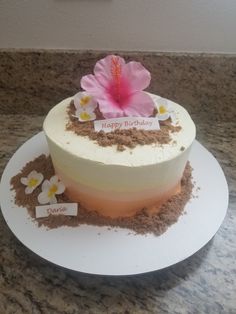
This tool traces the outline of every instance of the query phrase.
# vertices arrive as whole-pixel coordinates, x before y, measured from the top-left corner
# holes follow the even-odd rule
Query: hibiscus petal
[[[94,73],[96,78],[103,87],[106,88],[110,83],[113,78],[112,75],[112,67],[113,59],[116,59],[118,63],[121,66],[122,70],[125,65],[125,60],[122,58],[118,56],[112,55],[108,55],[108,56],[102,59],[97,62],[94,68]]]
[[[154,102],[150,96],[147,93],[143,92],[135,92],[131,97],[130,102],[124,110],[125,115],[128,116],[142,116],[147,117],[152,115],[154,110],[154,106],[155,106]]]
[[[124,111],[120,108],[118,106],[114,101],[109,99],[109,98],[104,97],[99,99],[98,98],[99,108],[104,118],[108,119],[110,118],[114,118],[123,117],[124,115]]]
[[[95,76],[91,74],[88,75],[84,76],[83,76],[80,83],[82,88],[88,92],[90,94],[96,98],[97,97],[103,94],[105,90],[104,89],[99,82]]]
[[[38,196],[38,202],[41,204],[45,204],[49,203],[50,199],[49,199],[47,191],[45,194],[45,192],[41,192]]]
[[[149,86],[151,80],[151,76],[150,72],[146,69],[145,69],[141,63],[132,61],[124,65],[122,77],[123,75],[130,84],[130,88],[134,91],[141,91]]]

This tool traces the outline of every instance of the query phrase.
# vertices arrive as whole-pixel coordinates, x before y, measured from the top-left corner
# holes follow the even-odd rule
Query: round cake
[[[181,187],[180,183],[188,158],[191,146],[195,138],[195,126],[188,112],[181,106],[169,100],[165,100],[174,115],[174,124],[180,128],[175,132],[169,131],[170,140],[166,143],[138,144],[134,147],[126,147],[121,151],[117,149],[117,145],[100,145],[96,140],[84,135],[80,135],[66,127],[70,120],[68,109],[74,97],[64,100],[51,109],[44,122],[43,128],[46,135],[50,153],[55,171],[66,187],[65,193],[71,201],[77,202],[88,210],[94,210],[102,215],[112,217],[124,217],[131,216],[145,207],[150,212],[155,211],[172,196],[180,192]],[[160,97],[152,94],[146,93],[157,107]]]

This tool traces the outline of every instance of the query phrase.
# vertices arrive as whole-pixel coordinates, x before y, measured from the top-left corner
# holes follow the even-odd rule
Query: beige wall
[[[168,51],[201,52],[213,52],[236,53],[236,0],[0,0],[0,48],[61,48],[107,50],[121,50]]]

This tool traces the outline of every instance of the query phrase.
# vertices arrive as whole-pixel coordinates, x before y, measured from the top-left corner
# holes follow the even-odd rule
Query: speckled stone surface
[[[197,84],[197,79],[189,75],[188,80],[183,82],[183,87],[179,81],[177,91],[182,90],[182,95],[176,96],[187,100],[191,96],[193,100],[188,107],[197,126],[197,138],[205,147],[211,151],[220,163],[225,173],[229,185],[230,201],[227,215],[221,227],[213,239],[197,253],[183,262],[164,270],[136,276],[118,277],[93,276],[62,269],[38,257],[19,242],[8,228],[1,214],[0,215],[0,313],[48,313],[52,314],[97,313],[193,313],[236,313],[236,153],[236,107],[231,104],[235,91],[231,89],[235,83],[227,72],[228,82],[222,82],[222,86],[228,83],[228,90],[224,86],[221,91],[215,89],[215,85],[209,85],[204,94],[209,96],[208,105],[201,109],[195,107],[199,93],[197,86],[195,88],[196,93],[191,93],[187,88]],[[40,131],[44,117],[38,114],[48,109],[53,93],[42,92],[42,98],[41,103],[39,90],[33,101],[46,105],[35,109],[34,115],[25,113],[27,103],[19,102],[17,114],[8,114],[13,111],[7,107],[12,103],[14,91],[7,83],[3,86],[1,80],[1,96],[5,88],[5,97],[0,102],[2,113],[0,117],[0,172],[1,174],[8,160],[18,147],[33,135]],[[53,90],[57,92],[56,96],[69,94],[75,89],[53,83]],[[218,62],[224,68],[229,70],[233,64],[232,56],[228,59],[223,56]],[[202,81],[206,80],[209,69],[202,66],[202,70],[198,77],[200,89],[204,87]],[[214,102],[215,93],[221,93],[225,103],[220,107],[220,101]],[[90,55],[88,61],[84,60],[87,68],[95,58]],[[30,95],[35,95],[36,85],[34,91],[29,89],[28,101],[32,99]],[[168,91],[168,82],[164,82],[162,92]],[[25,85],[29,84],[30,79],[27,74],[25,78]],[[24,85],[21,81],[19,89],[19,94]],[[36,73],[31,79],[37,82]],[[209,57],[204,56],[201,65]],[[23,93],[27,97],[27,88]],[[51,63],[55,63],[51,55]],[[171,60],[164,56],[163,60]],[[187,60],[192,59],[186,55]],[[66,69],[67,74],[71,70]],[[51,91],[49,85],[47,91]],[[181,74],[175,73],[176,77]],[[16,76],[18,82],[20,77]],[[45,69],[45,73],[50,70]]]
[[[53,105],[63,99],[76,93],[80,87],[80,80],[83,75],[91,73],[97,60],[107,54],[103,52],[54,51],[40,51],[0,50],[0,113],[46,114]],[[224,55],[178,54],[144,53],[119,53],[128,60],[134,60],[142,62],[147,69],[152,73],[152,80],[149,90],[157,94],[173,100],[184,105],[192,114],[199,111],[207,113],[209,107],[217,113],[220,107],[221,115],[216,115],[216,119],[226,121],[236,115],[234,108],[236,101],[236,56]]]

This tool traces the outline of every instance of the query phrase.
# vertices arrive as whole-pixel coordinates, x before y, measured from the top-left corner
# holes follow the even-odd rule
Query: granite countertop
[[[230,116],[225,115],[225,106],[219,107],[216,112],[211,106],[206,106],[204,110],[197,110],[190,102],[188,108],[197,126],[197,139],[217,158],[223,169],[229,185],[230,199],[227,215],[220,229],[211,241],[198,252],[183,262],[163,270],[140,275],[123,277],[112,277],[89,275],[63,269],[42,259],[21,244],[9,229],[1,214],[0,218],[0,313],[60,313],[184,313],[236,313],[236,227],[236,129],[235,116],[236,112],[235,103]],[[0,116],[0,173],[2,173],[7,162],[18,147],[33,135],[41,130],[44,114],[25,114],[23,110],[18,113],[4,110]]]

